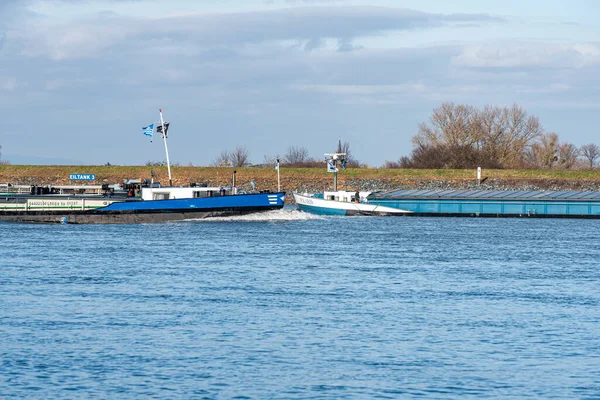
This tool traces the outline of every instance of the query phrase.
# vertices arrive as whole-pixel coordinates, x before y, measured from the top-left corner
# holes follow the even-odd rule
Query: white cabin
[[[141,187],[141,198],[146,201],[153,200],[183,199],[192,198],[214,197],[231,195],[237,193],[237,188],[221,186],[219,187]]]
[[[355,202],[356,192],[346,191],[325,191],[323,195],[325,200],[329,200],[345,202]],[[359,192],[360,202],[367,202],[367,196],[372,192]]]

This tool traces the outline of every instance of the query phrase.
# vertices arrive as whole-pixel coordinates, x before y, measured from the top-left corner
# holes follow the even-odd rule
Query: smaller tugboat
[[[328,172],[333,173],[334,181],[334,191],[326,191],[322,194],[303,194],[295,193],[293,194],[298,210],[321,215],[338,215],[342,216],[363,215],[386,216],[399,215],[403,215],[410,212],[410,211],[368,203],[367,197],[373,192],[362,192],[358,191],[354,192],[337,190],[337,174],[338,170],[337,165],[338,161],[345,170],[346,164],[345,153],[340,152],[325,154]]]
[[[364,202],[366,198],[371,192],[355,192],[355,193],[344,191],[326,191],[322,194],[302,194],[294,193],[293,195],[296,202],[297,208],[301,211],[322,215],[340,215],[344,216],[363,215],[386,216],[397,215],[401,215],[411,212],[407,211],[383,206],[371,204]]]
[[[156,222],[249,214],[283,208],[285,192],[272,193],[268,190],[248,192],[237,190],[234,170],[232,186],[207,187],[203,184],[195,184],[188,187],[173,187],[166,140],[168,127],[164,120],[160,109],[160,124],[156,130],[161,133],[164,139],[169,179],[169,186],[162,186],[153,180],[125,180],[122,184],[106,185],[23,186],[6,184],[0,184],[0,221],[54,223],[123,223]],[[154,131],[154,123],[142,129],[144,134],[151,137]]]

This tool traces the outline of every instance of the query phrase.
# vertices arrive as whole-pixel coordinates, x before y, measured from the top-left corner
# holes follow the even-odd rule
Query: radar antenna
[[[325,159],[327,163],[327,171],[334,173],[334,191],[337,191],[337,174],[338,170],[337,165],[338,160],[343,169],[346,169],[346,153],[340,153],[325,153]]]

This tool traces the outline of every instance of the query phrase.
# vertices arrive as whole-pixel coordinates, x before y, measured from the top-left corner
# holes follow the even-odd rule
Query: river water
[[[600,220],[361,217],[317,217],[286,209],[274,212],[237,218],[144,225],[56,225],[0,224],[0,398],[236,398],[240,399],[457,398],[600,398]]]

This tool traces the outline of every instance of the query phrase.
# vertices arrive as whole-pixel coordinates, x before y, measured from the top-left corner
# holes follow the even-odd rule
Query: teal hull
[[[320,207],[316,206],[312,206],[304,204],[297,204],[297,206],[301,211],[319,215],[332,215],[343,216],[347,215],[346,210],[340,209]]]

